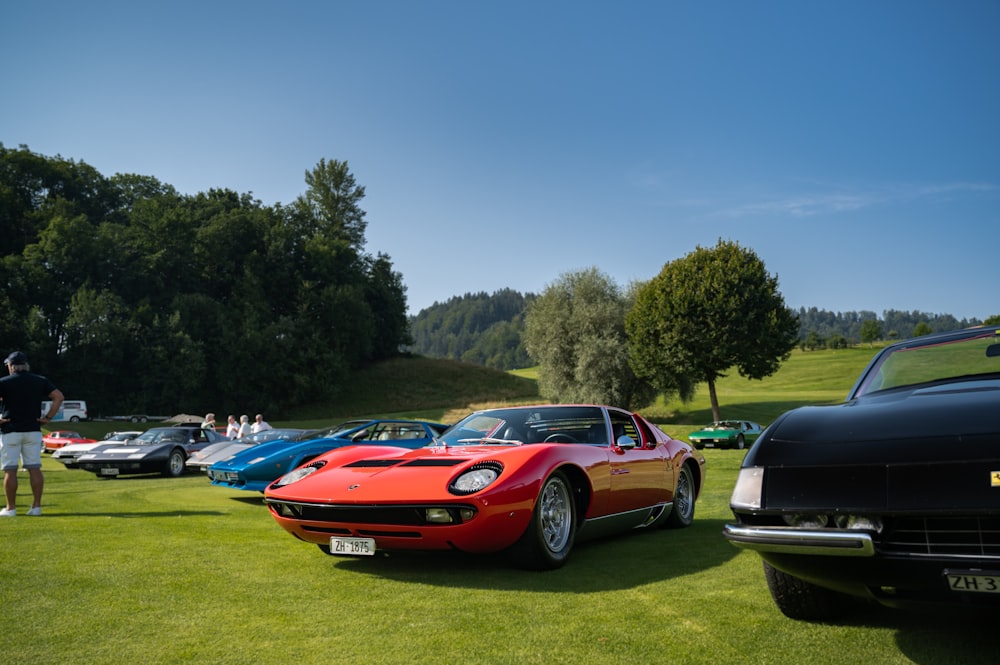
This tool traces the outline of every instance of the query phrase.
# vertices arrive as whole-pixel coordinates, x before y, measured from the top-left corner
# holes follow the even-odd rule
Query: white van
[[[86,402],[82,400],[75,400],[65,399],[52,422],[77,422],[87,420],[88,416]],[[40,415],[44,416],[48,413],[51,403],[50,401],[43,401]]]

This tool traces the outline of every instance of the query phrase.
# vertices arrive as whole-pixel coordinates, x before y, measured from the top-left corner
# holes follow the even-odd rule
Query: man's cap
[[[26,355],[22,352],[18,351],[13,351],[5,360],[5,364],[12,365],[28,365],[28,359]]]

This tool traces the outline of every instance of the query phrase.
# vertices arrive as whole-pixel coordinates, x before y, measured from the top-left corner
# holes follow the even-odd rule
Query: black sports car
[[[874,357],[842,404],[799,408],[786,413],[768,427],[745,457],[730,503],[737,522],[725,526],[724,535],[732,544],[761,553],[768,586],[779,609],[790,618],[816,620],[832,618],[850,609],[852,597],[871,599],[892,606],[946,603],[1000,608],[1000,330],[995,327],[969,329],[917,338],[887,346]]]
[[[77,467],[94,473],[101,477],[113,477],[126,474],[161,473],[166,476],[181,476],[185,471],[185,464],[189,455],[211,444],[225,440],[224,436],[210,429],[203,429],[198,425],[178,426],[153,428],[124,444],[99,446],[77,458]]]

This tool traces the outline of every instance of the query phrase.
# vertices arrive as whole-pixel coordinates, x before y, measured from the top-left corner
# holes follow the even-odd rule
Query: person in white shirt
[[[226,438],[233,439],[238,438],[239,429],[240,427],[234,415],[229,415],[228,417],[227,428],[225,434]]]
[[[242,415],[240,418],[240,424],[238,429],[236,438],[243,438],[251,433],[251,426],[247,415]]]
[[[272,429],[271,425],[264,421],[261,414],[257,414],[255,418],[255,422],[251,427],[251,433],[255,433],[263,431]]]

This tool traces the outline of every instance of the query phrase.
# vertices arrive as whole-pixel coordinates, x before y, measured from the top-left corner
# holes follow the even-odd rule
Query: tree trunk
[[[707,381],[709,391],[713,421],[717,421],[721,420],[720,411],[714,378]]]

